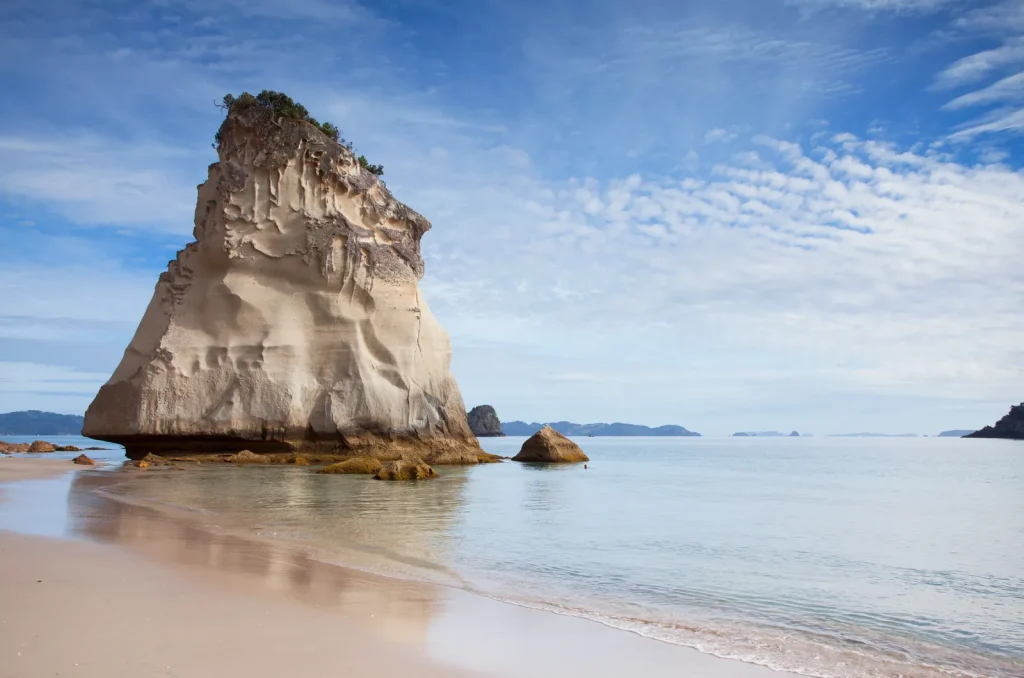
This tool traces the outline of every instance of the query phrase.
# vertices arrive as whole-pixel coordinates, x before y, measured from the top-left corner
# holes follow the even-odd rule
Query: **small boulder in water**
[[[74,464],[83,465],[95,465],[95,461],[86,455],[82,454],[72,460]]]
[[[55,452],[56,450],[55,446],[48,442],[38,440],[31,443],[28,452],[33,453],[48,453]]]
[[[562,463],[585,462],[590,460],[580,447],[566,437],[549,426],[546,426],[525,441],[519,453],[514,457],[512,461],[550,463]]]
[[[382,467],[373,477],[378,480],[418,480],[436,477],[438,474],[431,467],[421,460],[408,460],[403,459],[390,462]]]
[[[269,456],[265,455],[256,454],[248,450],[242,450],[236,454],[228,457],[227,461],[238,464],[268,464],[272,462]]]
[[[371,475],[375,474],[382,469],[382,465],[381,461],[375,458],[365,457],[358,457],[339,462],[321,469],[316,473],[325,474],[362,474]]]

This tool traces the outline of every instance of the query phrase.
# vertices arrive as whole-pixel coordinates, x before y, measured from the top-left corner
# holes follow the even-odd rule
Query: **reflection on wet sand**
[[[225,575],[245,586],[255,583],[266,590],[281,593],[321,608],[333,609],[388,639],[424,648],[429,625],[443,605],[444,589],[409,581],[388,579],[326,563],[311,557],[312,546],[226,531],[218,516],[203,512],[140,505],[131,499],[133,488],[124,487],[125,473],[78,474],[73,480],[68,497],[69,532],[74,535],[126,547],[156,561],[199,568]],[[206,493],[211,487],[224,486],[200,471],[166,472],[130,477],[129,484],[142,483],[149,490],[159,485],[161,501],[180,500]],[[276,500],[311,509],[316,506],[316,483],[308,484],[306,474],[294,474],[284,485],[288,493],[275,493]],[[396,538],[415,539],[416,533],[407,522],[392,521],[387,506],[379,506],[373,520],[382,522],[378,529],[394,530]],[[357,490],[382,483],[353,484]],[[128,489],[125,500],[113,498]],[[435,509],[447,502],[434,502]]]

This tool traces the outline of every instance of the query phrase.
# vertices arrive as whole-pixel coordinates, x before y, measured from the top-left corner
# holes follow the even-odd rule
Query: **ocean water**
[[[1024,676],[1024,442],[949,439],[800,439],[578,438],[592,460],[589,466],[542,466],[507,463],[469,468],[440,467],[441,478],[415,483],[382,483],[360,476],[323,476],[302,467],[225,468],[214,464],[183,472],[113,474],[103,492],[122,500],[201,513],[207,526],[302,544],[318,559],[386,574],[464,588],[513,603],[589,618],[618,628],[710,653],[813,676],[853,678],[864,676]],[[522,438],[482,440],[488,451],[512,456]]]

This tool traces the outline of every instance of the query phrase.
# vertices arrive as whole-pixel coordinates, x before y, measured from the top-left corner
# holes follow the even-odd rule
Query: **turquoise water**
[[[815,676],[1024,676],[1024,442],[950,439],[712,439],[589,438],[577,440],[593,460],[586,471],[581,465],[546,467],[508,463],[467,468],[441,467],[439,479],[415,483],[380,483],[364,477],[318,475],[303,467],[200,468],[187,472],[112,474],[107,493],[156,505],[201,511],[208,525],[302,543],[323,560],[470,589],[500,599],[582,617],[707,652]],[[513,455],[523,439],[484,439],[488,451]]]

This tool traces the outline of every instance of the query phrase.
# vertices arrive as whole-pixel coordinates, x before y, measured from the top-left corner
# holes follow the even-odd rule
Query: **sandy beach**
[[[380,577],[312,560],[294,548],[205,531],[197,524],[145,508],[100,500],[92,507],[84,540],[55,539],[0,531],[0,660],[6,676],[264,676],[489,676],[500,677],[555,676],[688,675],[724,678],[764,678],[783,674],[652,640],[585,620],[519,607],[450,588]],[[74,469],[67,460],[0,459],[0,483],[59,476]]]

